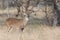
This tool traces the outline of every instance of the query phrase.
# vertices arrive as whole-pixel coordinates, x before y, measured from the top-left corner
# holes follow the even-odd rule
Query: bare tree
[[[20,0],[20,3],[18,3],[18,0],[15,0],[14,3],[14,4],[17,8],[18,13],[17,14],[16,16],[18,16],[20,12],[24,12],[22,13],[26,12],[29,16],[30,14],[32,12],[34,12],[32,9],[28,10],[29,6],[33,6],[34,5],[30,5],[32,0],[24,0]],[[35,2],[36,1],[36,6],[38,4],[40,0],[33,0]],[[32,4],[33,4],[33,3],[32,2]],[[20,8],[21,8],[21,9],[20,10]],[[31,11],[31,12],[30,12],[30,11]]]
[[[47,22],[48,22],[50,26],[57,25],[57,9],[56,0],[45,0],[45,11]],[[46,12],[48,6],[51,6],[52,8],[51,7],[52,13],[50,11],[50,14],[47,10]]]
[[[6,0],[2,0],[2,7],[4,10],[5,6],[4,5],[5,1]]]
[[[56,10],[57,18],[57,25],[60,25],[60,0],[53,0],[54,6],[55,12]]]

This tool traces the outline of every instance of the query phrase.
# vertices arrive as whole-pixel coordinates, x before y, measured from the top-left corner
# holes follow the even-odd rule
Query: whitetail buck
[[[22,30],[20,31],[23,31],[28,22],[29,18],[28,20],[28,15],[24,14],[22,19],[10,18],[9,17],[6,21],[6,25],[8,29],[8,33],[12,28],[17,28]]]

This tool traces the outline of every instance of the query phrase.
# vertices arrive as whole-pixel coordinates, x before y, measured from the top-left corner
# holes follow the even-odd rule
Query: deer
[[[6,24],[8,31],[9,33],[11,29],[14,28],[20,29],[22,32],[28,23],[29,19],[27,14],[24,14],[22,18],[23,19],[11,18],[7,18],[6,20]]]

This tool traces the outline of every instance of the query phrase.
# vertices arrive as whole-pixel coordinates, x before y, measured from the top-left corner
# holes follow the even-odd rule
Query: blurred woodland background
[[[60,40],[60,26],[59,28],[60,24],[60,0],[0,0],[0,40]],[[20,32],[20,33],[18,31],[14,30],[11,32],[7,33],[6,31],[7,31],[5,26],[5,22],[7,18],[15,18],[20,19],[21,18],[21,14],[25,12],[25,13],[31,17],[29,17],[29,21],[23,33]],[[19,36],[20,35],[20,38]]]
[[[7,17],[16,17],[12,15],[16,15],[16,14],[19,15],[21,13],[21,10],[25,10],[21,8],[24,6],[28,12],[27,14],[30,14],[31,20],[30,21],[32,20],[33,23],[35,23],[35,22],[39,24],[46,24],[46,25],[50,25],[51,27],[52,25],[60,25],[60,12],[59,12],[60,11],[60,1],[59,0],[0,0],[0,17],[3,17],[1,18],[1,21],[4,19],[5,20]],[[34,15],[36,15],[34,16]],[[9,16],[8,15],[9,15]],[[5,18],[4,18],[5,17]],[[35,20],[35,21],[34,20]],[[33,21],[34,21],[34,22]]]

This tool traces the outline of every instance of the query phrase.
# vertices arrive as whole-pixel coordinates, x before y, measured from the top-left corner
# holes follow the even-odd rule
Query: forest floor
[[[57,26],[53,27],[48,26],[42,25],[44,26],[40,25],[27,25],[23,32],[20,31],[15,29],[10,32],[6,32],[8,31],[6,27],[7,26],[4,26],[0,27],[0,40],[60,40],[60,27],[55,27]]]

